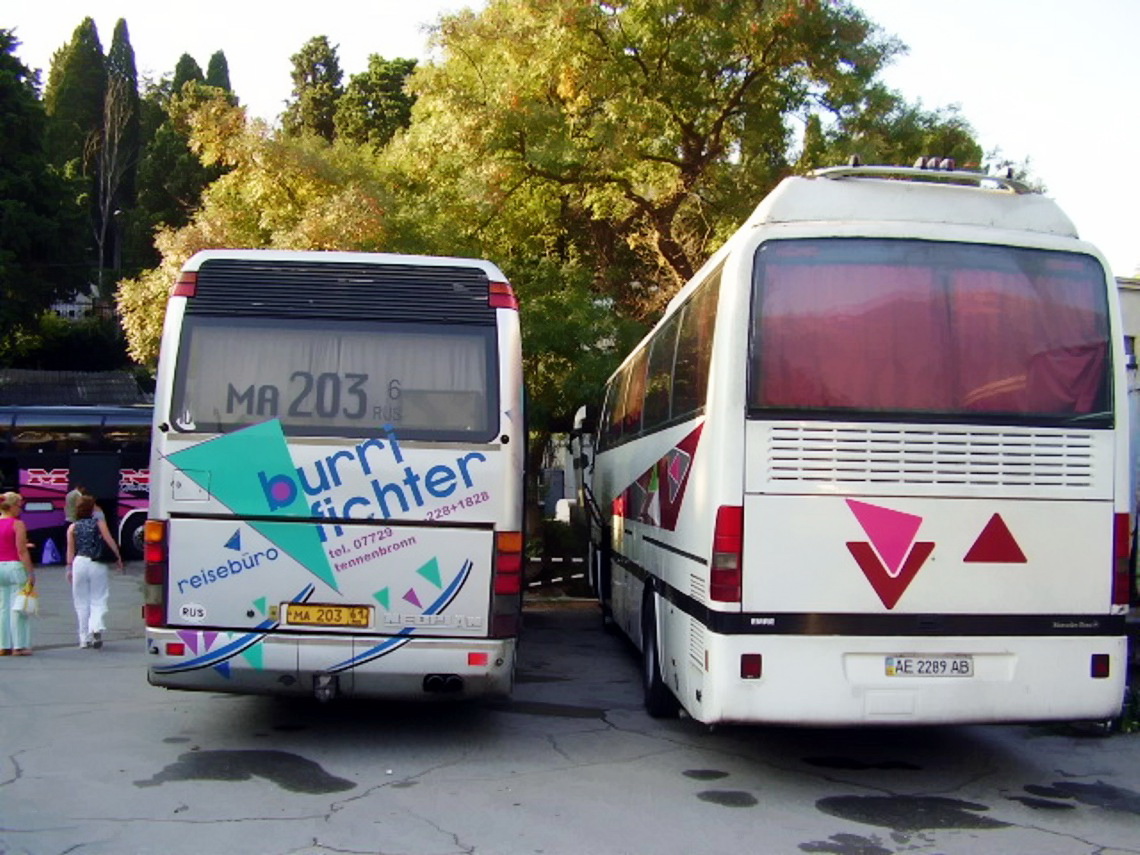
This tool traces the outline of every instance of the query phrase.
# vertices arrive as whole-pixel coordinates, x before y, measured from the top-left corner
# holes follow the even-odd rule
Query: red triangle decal
[[[897,575],[891,575],[878,556],[870,543],[862,542],[847,542],[847,547],[884,605],[888,609],[892,610],[936,545],[931,542],[916,542],[906,557]]]
[[[1027,563],[1027,559],[1005,523],[999,514],[995,513],[990,519],[962,561],[969,563]]]

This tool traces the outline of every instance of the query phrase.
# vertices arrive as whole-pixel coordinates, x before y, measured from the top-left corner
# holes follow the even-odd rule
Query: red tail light
[[[147,520],[144,530],[144,551],[146,563],[144,574],[144,602],[143,615],[147,627],[165,627],[165,585],[168,568],[167,539],[167,524],[160,520]]]
[[[497,638],[512,637],[518,634],[522,604],[523,546],[523,533],[516,531],[496,532],[492,590],[492,617],[491,636]]]
[[[1128,513],[1116,513],[1114,517],[1114,555],[1112,597],[1112,605],[1126,605],[1130,604],[1132,579],[1131,572],[1131,519]]]
[[[516,297],[510,284],[505,282],[489,282],[489,288],[488,305],[492,308],[500,308],[518,310],[518,302]]]
[[[710,598],[717,602],[739,603],[742,598],[742,571],[743,511],[742,506],[721,506],[718,510],[715,524],[710,581]]]
[[[172,289],[170,296],[175,297],[193,297],[196,295],[197,273],[183,271],[180,275]]]
[[[499,595],[518,595],[522,589],[522,532],[499,532],[496,536],[496,547],[494,581],[494,594]]]

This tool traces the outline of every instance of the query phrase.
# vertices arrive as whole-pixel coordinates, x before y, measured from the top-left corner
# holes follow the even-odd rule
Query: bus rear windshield
[[[755,257],[749,399],[752,415],[842,411],[850,415],[1057,424],[1079,419],[1090,426],[1111,425],[1111,409],[1107,285],[1102,266],[1089,255],[999,246],[910,240],[830,238],[766,242]]]
[[[187,316],[183,327],[171,409],[171,423],[177,431],[227,432],[272,419],[280,419],[287,435],[369,436],[390,425],[403,439],[486,441],[497,434],[498,386],[496,328],[462,325],[200,317]]]

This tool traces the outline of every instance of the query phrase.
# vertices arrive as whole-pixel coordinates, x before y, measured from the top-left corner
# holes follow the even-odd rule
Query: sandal
[[[11,654],[11,651],[8,649],[0,649],[0,656],[6,656]]]
[[[32,649],[28,648],[14,650],[12,655],[19,656],[28,656],[32,655]]]

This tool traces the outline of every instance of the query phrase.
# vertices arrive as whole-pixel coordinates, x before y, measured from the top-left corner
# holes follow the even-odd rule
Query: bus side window
[[[680,327],[674,371],[672,416],[676,418],[697,411],[704,406],[707,389],[713,334],[720,281],[719,270],[694,293],[684,308]]]
[[[651,342],[648,366],[648,373],[643,420],[645,432],[652,431],[669,421],[673,378],[673,366],[677,333],[679,326],[679,315],[675,315],[661,329]]]
[[[625,414],[623,429],[623,437],[632,437],[640,433],[642,428],[642,417],[646,384],[646,372],[648,352],[646,348],[642,348],[630,364],[629,379],[626,395]]]
[[[606,445],[611,447],[620,443],[621,439],[626,410],[626,395],[629,379],[629,370],[628,366],[614,378],[607,403],[608,413],[608,421],[606,437]]]

